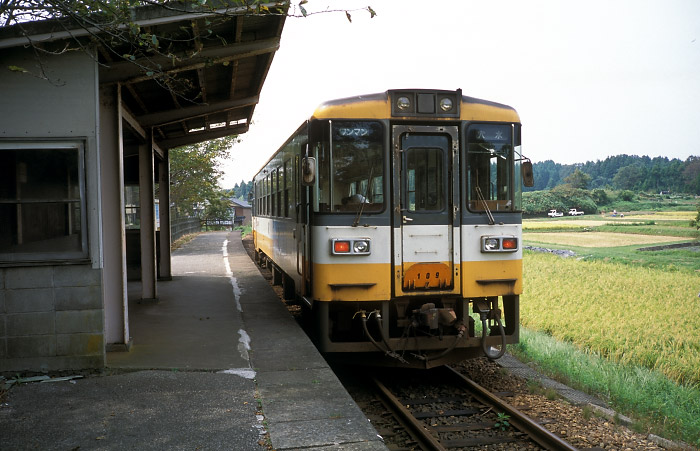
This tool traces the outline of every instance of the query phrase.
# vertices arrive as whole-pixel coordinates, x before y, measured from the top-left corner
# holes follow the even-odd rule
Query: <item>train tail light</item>
[[[348,241],[334,241],[333,246],[333,252],[337,254],[342,253],[349,253],[350,251],[350,242]]]
[[[503,250],[517,250],[518,245],[517,244],[517,239],[515,238],[503,238],[502,242],[502,246]]]
[[[502,252],[514,252],[518,250],[518,240],[516,237],[508,236],[481,236],[481,252],[485,253]]]
[[[363,238],[343,239],[335,238],[331,240],[331,254],[336,255],[369,255],[371,252],[370,238]]]

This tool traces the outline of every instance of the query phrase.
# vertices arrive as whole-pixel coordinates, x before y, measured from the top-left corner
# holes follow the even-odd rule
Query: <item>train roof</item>
[[[327,101],[319,105],[314,112],[311,119],[331,119],[335,118],[352,119],[407,119],[426,118],[446,120],[469,120],[515,122],[520,122],[519,115],[515,109],[507,105],[462,95],[461,90],[453,91],[427,90],[408,89],[404,90],[391,90],[381,93],[362,95]],[[454,98],[461,98],[458,114],[409,114],[401,114],[392,107],[392,98],[405,94],[416,97],[423,95],[437,99],[442,95]]]

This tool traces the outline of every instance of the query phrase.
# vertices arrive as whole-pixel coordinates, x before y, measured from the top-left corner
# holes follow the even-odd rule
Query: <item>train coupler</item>
[[[451,326],[455,324],[457,320],[457,316],[452,308],[436,308],[434,303],[426,303],[421,306],[421,308],[413,311],[414,317],[418,325],[426,327],[431,330],[435,330],[442,326]]]

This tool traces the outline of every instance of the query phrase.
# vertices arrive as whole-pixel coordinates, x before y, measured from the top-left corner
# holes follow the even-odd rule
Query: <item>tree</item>
[[[252,190],[252,181],[247,181],[241,180],[240,184],[237,183],[233,188],[232,197],[234,197],[241,200],[248,201],[249,194]]]
[[[215,190],[207,201],[204,211],[203,218],[211,220],[216,220],[231,219],[232,215],[232,210],[229,198],[229,193],[224,190]]]
[[[578,189],[587,189],[589,184],[591,180],[591,176],[583,172],[577,167],[574,172],[570,175],[563,179],[564,183],[569,185],[573,188]]]
[[[231,136],[192,145],[170,149],[171,202],[175,205],[175,214],[186,216],[197,216],[202,214],[207,205],[212,205],[221,198],[221,191],[218,184],[223,173],[220,168],[220,161],[229,157],[229,149],[237,137]]]
[[[686,161],[685,167],[682,173],[682,176],[688,191],[694,194],[700,194],[700,157],[694,156],[690,156]]]
[[[619,169],[613,178],[613,183],[616,188],[626,190],[632,190],[640,184],[644,177],[643,168],[639,165],[634,164],[626,166]]]

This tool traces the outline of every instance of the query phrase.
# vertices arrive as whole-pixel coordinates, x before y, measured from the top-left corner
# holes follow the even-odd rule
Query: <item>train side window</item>
[[[268,217],[271,213],[271,200],[270,196],[271,182],[271,177],[269,174],[266,176],[265,183],[265,196],[266,198],[265,213]]]
[[[271,176],[271,183],[272,181],[271,190],[271,195],[272,203],[271,212],[271,216],[278,216],[277,212],[278,204],[277,200],[278,178],[277,179],[278,173],[277,169],[273,169]]]
[[[284,188],[284,172],[282,167],[278,167],[276,171],[277,179],[277,194],[276,192],[277,197],[276,201],[277,203],[276,216],[280,217],[283,216],[282,209],[283,211],[282,200],[282,192]]]
[[[293,211],[291,192],[293,180],[293,173],[292,169],[291,160],[287,159],[284,163],[284,176],[285,180],[284,187],[284,217],[290,218],[290,211]]]

